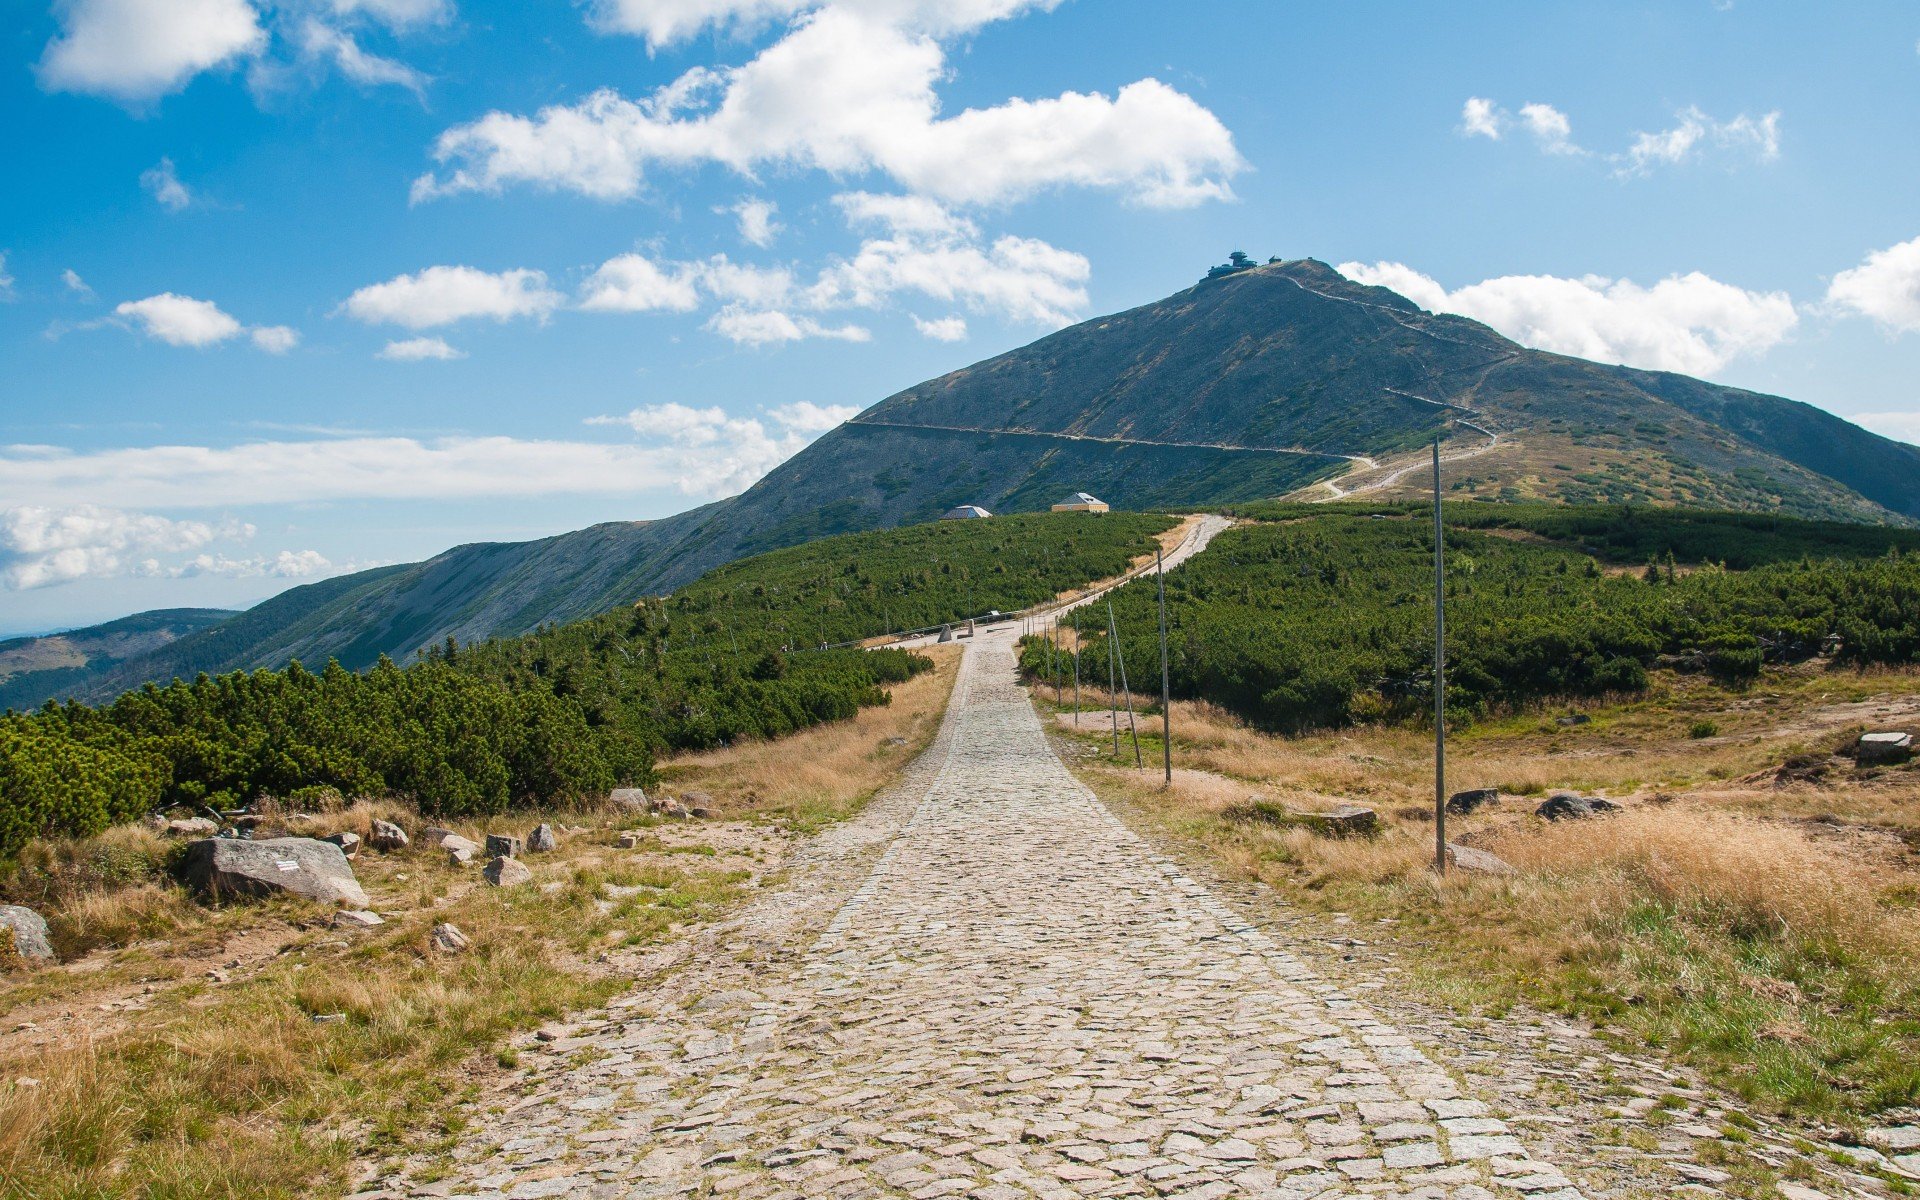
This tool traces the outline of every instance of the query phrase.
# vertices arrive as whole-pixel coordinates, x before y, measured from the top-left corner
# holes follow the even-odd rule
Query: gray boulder
[[[466,935],[451,923],[435,924],[431,932],[429,942],[431,949],[443,953],[459,953],[468,949],[471,944]]]
[[[370,824],[369,844],[376,850],[385,851],[393,851],[405,849],[409,846],[410,840],[404,829],[393,823],[378,819],[373,819]]]
[[[203,817],[190,817],[166,821],[161,831],[169,837],[192,838],[205,838],[214,836],[219,831],[219,825],[213,820]]]
[[[259,840],[216,838],[191,843],[181,861],[181,876],[190,887],[209,896],[263,896],[287,893],[326,903],[343,904],[356,909],[367,909],[369,901],[340,847],[317,839],[287,837]]]
[[[524,854],[524,846],[520,838],[508,835],[487,834],[484,853],[490,858],[518,858]]]
[[[1589,800],[1572,792],[1560,792],[1552,795],[1536,809],[1536,815],[1550,821],[1585,818],[1593,815],[1593,809]]]
[[[324,836],[321,840],[339,847],[348,858],[353,858],[357,853],[361,844],[361,839],[358,834],[347,830]]]
[[[531,831],[526,841],[527,851],[531,853],[547,853],[557,849],[557,838],[552,826],[542,822]]]
[[[1855,747],[1856,762],[1862,765],[1879,765],[1905,762],[1912,754],[1913,739],[1911,733],[1896,731],[1869,732],[1860,736]]]
[[[1459,870],[1471,873],[1505,876],[1518,873],[1513,866],[1497,856],[1485,851],[1454,843],[1447,843],[1445,849],[1448,863]]]
[[[449,851],[464,850],[469,856],[478,854],[481,849],[480,845],[450,830],[437,827],[430,827],[423,831],[421,836],[426,843]]]
[[[615,788],[609,795],[609,803],[619,808],[644,812],[648,810],[648,797],[643,789],[637,787]]]
[[[1378,818],[1374,809],[1353,805],[1341,805],[1327,813],[1298,813],[1292,815],[1292,822],[1325,836],[1339,837],[1371,835],[1378,829]]]
[[[516,858],[501,856],[493,859],[483,870],[483,877],[488,884],[497,887],[506,887],[524,884],[532,881],[532,871]]]
[[[1589,724],[1591,720],[1590,716],[1583,714],[1569,714],[1556,718],[1556,724],[1562,727],[1575,727]]]
[[[470,842],[463,845],[450,846],[446,850],[450,865],[456,867],[466,866],[474,861],[475,851]]]
[[[370,911],[350,910],[342,910],[333,915],[331,925],[335,928],[369,928],[383,924],[385,920],[378,914]]]
[[[1463,815],[1469,814],[1482,807],[1496,805],[1500,802],[1501,794],[1498,788],[1481,788],[1456,792],[1445,801],[1445,811],[1450,814]]]
[[[30,961],[52,961],[55,957],[49,938],[46,920],[33,910],[19,905],[0,905],[0,930],[10,934],[11,950],[21,958]]]

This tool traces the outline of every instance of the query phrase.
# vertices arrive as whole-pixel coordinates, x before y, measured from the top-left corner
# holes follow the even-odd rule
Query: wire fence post
[[[1156,568],[1158,587],[1158,625],[1161,679],[1161,699],[1163,715],[1163,758],[1165,785],[1171,787],[1170,689],[1168,660],[1164,557],[1156,547]]]
[[[1432,448],[1433,490],[1435,638],[1434,663],[1435,763],[1434,785],[1435,845],[1435,871],[1443,876],[1446,870],[1445,791],[1445,588],[1444,531],[1442,514],[1440,445],[1437,437]]]
[[[1109,710],[1112,727],[1113,756],[1117,759],[1119,755],[1118,708],[1111,702],[1118,697],[1117,681],[1115,667],[1116,650],[1115,639],[1110,633],[1108,638],[1109,680]],[[1110,630],[1112,623],[1111,606],[1109,602]]]
[[[1129,720],[1129,731],[1136,757],[1136,768],[1143,768],[1144,764],[1138,737],[1134,708],[1123,655],[1117,636],[1117,625],[1110,600],[1108,604],[1109,624],[1109,635],[1115,648],[1115,654],[1119,667],[1122,692],[1125,698]]]
[[[1074,701],[1074,724],[1077,729],[1080,725],[1081,703],[1080,672],[1080,642],[1077,623],[1078,609],[1071,611],[1074,644],[1072,650]]]

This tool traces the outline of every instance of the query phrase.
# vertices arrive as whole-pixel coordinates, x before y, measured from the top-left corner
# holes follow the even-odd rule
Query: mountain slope
[[[820,439],[739,496],[656,522],[610,524],[536,542],[462,546],[420,564],[378,570],[293,590],[229,622],[67,686],[96,698],[152,678],[332,657],[357,668],[386,653],[399,659],[450,636],[469,641],[571,619],[681,585],[725,561],[827,535],[929,520],[959,502],[1005,511],[1039,510],[1069,491],[1088,490],[1120,508],[1200,505],[1283,495],[1322,500],[1362,492],[1389,497],[1426,486],[1419,449],[1437,436],[1446,440],[1452,494],[1490,498],[1687,504],[1853,520],[1909,522],[1920,515],[1920,449],[1883,439],[1809,406],[1678,376],[1619,368],[1527,349],[1464,317],[1427,313],[1393,291],[1355,284],[1311,259],[1267,265],[1205,281],[1163,300],[1083,323],[889,397]]]
[[[47,696],[103,674],[125,660],[153,653],[172,643],[240,615],[231,611],[214,609],[172,609],[143,612],[95,626],[53,634],[0,641],[0,709],[32,707]]]

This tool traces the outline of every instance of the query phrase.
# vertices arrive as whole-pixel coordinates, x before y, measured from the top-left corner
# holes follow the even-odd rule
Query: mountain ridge
[[[1082,323],[894,393],[820,438],[739,495],[654,521],[609,523],[526,543],[471,543],[428,559],[295,588],[230,620],[70,685],[93,700],[151,679],[335,657],[354,668],[453,638],[468,642],[570,620],[677,587],[728,561],[824,536],[929,520],[956,504],[977,503],[995,511],[1035,510],[1072,491],[1088,490],[1120,508],[1181,507],[1279,497],[1402,496],[1426,485],[1412,455],[1437,437],[1454,445],[1448,493],[1462,498],[1660,503],[1907,524],[1920,519],[1920,449],[1884,439],[1806,404],[1666,373],[1612,366],[1525,348],[1470,318],[1428,312],[1388,289],[1353,283],[1319,260],[1299,259],[1226,272],[1162,299]]]

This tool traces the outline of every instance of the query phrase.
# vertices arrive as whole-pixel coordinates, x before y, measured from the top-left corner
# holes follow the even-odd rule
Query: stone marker
[[[1496,805],[1500,802],[1501,794],[1498,788],[1482,788],[1456,792],[1445,801],[1445,811],[1450,814],[1461,815],[1469,814],[1482,807]]]
[[[32,909],[17,905],[0,905],[0,930],[10,933],[11,950],[22,958],[31,961],[52,961],[55,957],[48,936],[48,926],[43,917]]]
[[[380,819],[373,819],[370,824],[369,844],[375,849],[382,851],[392,851],[406,849],[410,843],[409,837],[400,826]]]
[[[483,877],[488,884],[497,887],[515,886],[531,882],[532,872],[515,857],[501,856],[493,859],[483,870]]]
[[[430,934],[429,945],[432,950],[444,953],[459,953],[468,949],[472,943],[457,927],[450,923],[435,924]]]
[[[259,840],[212,838],[189,844],[179,869],[187,885],[210,896],[291,894],[326,903],[338,903],[364,910],[369,899],[358,883],[350,863],[338,846],[315,839],[290,837]]]
[[[1516,868],[1489,852],[1450,842],[1446,844],[1446,857],[1450,865],[1464,872],[1504,876],[1517,874]]]
[[[360,910],[345,910],[334,913],[330,924],[335,928],[368,928],[384,924],[384,919],[375,912]]]
[[[324,837],[320,840],[338,846],[346,857],[353,858],[358,852],[361,842],[359,835],[350,831],[341,831]]]
[[[1869,732],[1860,736],[1855,747],[1856,762],[1863,765],[1872,765],[1904,762],[1911,757],[1913,739],[1910,733],[1896,731]]]
[[[195,838],[193,839],[212,837],[218,832],[219,826],[215,821],[204,817],[189,817],[165,821],[161,831],[169,837]]]
[[[524,854],[524,845],[521,839],[514,836],[489,833],[486,837],[485,854],[490,858],[518,858]]]
[[[526,848],[529,853],[542,853],[551,852],[557,849],[557,840],[553,827],[546,823],[541,823],[532,830],[526,840]]]
[[[613,789],[609,795],[609,803],[619,808],[643,811],[647,811],[649,800],[643,789],[635,787]]]

